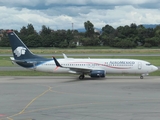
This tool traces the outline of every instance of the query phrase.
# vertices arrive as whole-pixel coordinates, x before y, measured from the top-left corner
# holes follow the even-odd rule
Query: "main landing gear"
[[[80,75],[79,78],[80,80],[84,79],[85,75],[84,77],[84,74]]]

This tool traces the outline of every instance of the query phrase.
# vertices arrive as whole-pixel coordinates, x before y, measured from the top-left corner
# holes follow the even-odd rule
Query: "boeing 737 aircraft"
[[[143,76],[147,75],[152,72],[156,71],[158,68],[155,66],[146,61],[142,60],[128,59],[89,59],[91,58],[85,59],[79,59],[69,58],[64,54],[63,53],[64,57],[63,59],[57,59],[54,57],[51,59],[44,58],[37,55],[34,55],[21,40],[13,31],[8,31],[9,40],[12,48],[13,56],[15,57],[11,57],[12,62],[16,63],[17,64],[22,67],[33,70],[38,71],[48,72],[57,73],[70,73],[79,74],[79,79],[84,79],[85,75],[89,75],[91,77],[105,77],[107,73],[112,73],[116,74],[120,73],[139,74],[140,74],[140,78],[143,79]]]

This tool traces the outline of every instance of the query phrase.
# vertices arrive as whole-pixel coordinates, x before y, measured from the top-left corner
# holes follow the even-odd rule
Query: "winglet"
[[[55,57],[53,55],[53,58],[57,67],[62,67]]]
[[[64,57],[64,59],[65,59],[69,58],[63,53],[62,53]]]

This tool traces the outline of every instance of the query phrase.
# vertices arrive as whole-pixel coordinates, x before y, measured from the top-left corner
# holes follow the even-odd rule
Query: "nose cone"
[[[158,69],[158,67],[154,66],[153,65],[153,69],[152,67],[153,71],[157,71]]]

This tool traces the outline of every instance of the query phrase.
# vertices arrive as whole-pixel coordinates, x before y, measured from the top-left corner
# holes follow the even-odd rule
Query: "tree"
[[[135,23],[131,23],[130,26],[130,28],[136,30],[137,29],[137,25]]]
[[[108,25],[104,25],[106,26],[102,28],[103,35],[104,34],[108,34],[106,35],[111,34],[113,34],[115,30],[113,27],[107,24]]]
[[[73,34],[71,30],[67,30],[66,35],[67,44],[69,47],[70,41],[72,41],[74,37],[73,38]]]
[[[28,29],[24,26],[23,26],[20,31],[19,35],[18,35],[25,44],[27,45],[28,37],[27,39],[28,33]]]
[[[41,47],[41,39],[39,35],[35,33],[35,34],[28,35],[27,38],[27,46],[30,47]]]
[[[127,38],[125,39],[118,39],[118,42],[116,42],[115,47],[124,48],[131,48],[136,47],[136,45],[131,39]]]
[[[137,42],[141,45],[144,45],[145,41],[146,34],[146,30],[144,26],[143,25],[139,25],[138,27],[137,25],[137,30],[138,34],[137,32],[137,38],[138,38],[136,42]]]
[[[160,37],[160,25],[158,25],[154,30],[155,35],[156,37]]]
[[[160,46],[160,41],[159,37],[154,37],[150,38],[147,38],[146,37],[144,46],[147,47],[156,46]]]
[[[47,35],[51,34],[51,29],[50,28],[45,26],[44,24],[42,27],[41,33],[39,34],[43,35]]]
[[[96,46],[101,45],[99,44],[100,42],[99,38],[95,38],[93,39],[89,37],[82,38],[82,42],[81,40],[83,46]]]
[[[85,26],[86,34],[85,32],[86,37],[93,37],[94,35],[94,25],[89,21],[88,21],[84,23],[84,28]]]
[[[27,35],[30,35],[35,33],[35,32],[34,28],[32,24],[28,24],[27,29]]]
[[[118,26],[115,32],[115,36],[119,38],[122,38],[123,39],[127,37],[124,35],[124,27],[123,26],[119,26],[119,28]],[[126,29],[126,31],[127,31],[127,30]]]
[[[63,40],[65,41],[62,41],[59,47],[63,48],[67,48],[68,47],[68,43],[67,40]]]
[[[0,41],[0,46],[2,47],[6,47],[10,46],[10,45],[7,34],[5,32],[4,34]]]
[[[27,33],[27,28],[24,26],[23,26],[20,31],[21,35],[26,35]]]
[[[29,47],[40,47],[41,45],[41,41],[39,35],[38,36],[37,31],[36,33],[32,24],[28,24],[28,26],[27,27],[23,26],[20,31],[19,36],[24,43]]]
[[[100,39],[101,43],[100,41],[101,45],[106,46],[111,46],[112,42],[114,38],[110,35],[103,35],[99,37],[101,38]]]
[[[146,47],[159,46],[160,46],[160,25],[155,28],[146,28],[142,25],[138,25],[138,26],[134,23],[129,24],[131,25],[120,26],[115,29],[111,26],[107,24],[103,27],[102,28],[102,34],[96,34],[94,30],[94,25],[89,21],[87,21],[83,23],[86,30],[85,34],[80,32],[80,34],[77,30],[71,31],[73,30],[60,30],[54,31],[44,25],[42,27],[40,34],[39,34],[34,30],[34,26],[31,24],[26,25],[28,26],[23,26],[20,31],[20,32],[14,30],[16,33],[27,46],[32,47],[40,47],[38,46],[47,47],[68,47],[75,47],[77,42],[79,45],[90,46],[95,46],[100,45],[116,47],[125,48],[131,48],[136,46],[134,45],[141,45]],[[2,38],[1,36],[0,46],[9,46],[8,37],[4,34]]]
[[[10,45],[7,33],[7,31],[5,31],[2,33],[3,35],[0,39],[0,46],[3,47],[9,47]],[[11,30],[14,31],[17,35],[18,31],[16,30]]]
[[[154,29],[152,28],[147,28],[146,31],[145,38],[150,38],[154,37]]]
[[[52,32],[51,34],[51,29],[50,28],[45,26],[44,24],[42,27],[42,29],[40,33],[42,46],[45,47],[53,47],[54,45],[54,40],[53,37],[54,39]]]
[[[61,44],[63,42],[65,41],[67,37],[66,36],[66,30],[59,30],[53,33],[54,35],[54,46],[57,47],[62,47]],[[66,40],[67,44],[68,46],[69,44]],[[63,44],[64,44],[65,43],[63,43]]]
[[[76,43],[73,39],[71,42],[70,40],[69,47],[72,48],[76,48]]]

